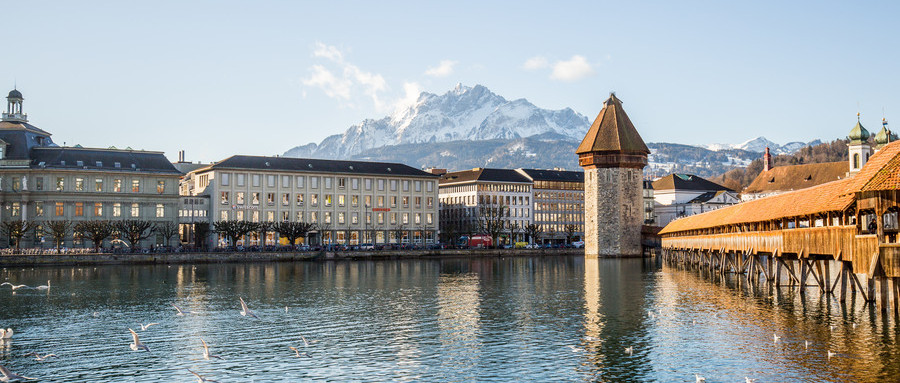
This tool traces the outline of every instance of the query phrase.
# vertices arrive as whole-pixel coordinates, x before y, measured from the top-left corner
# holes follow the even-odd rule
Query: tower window
[[[853,154],[853,169],[859,169],[859,155],[860,154],[857,153]]]

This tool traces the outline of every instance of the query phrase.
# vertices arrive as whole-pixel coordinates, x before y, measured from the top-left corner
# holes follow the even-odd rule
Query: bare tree
[[[524,229],[526,234],[533,243],[539,242],[542,236],[543,232],[543,226],[536,224],[527,224]]]
[[[391,230],[393,232],[394,236],[397,240],[398,244],[402,243],[402,239],[406,231],[406,225],[402,224],[398,225],[398,226]]]
[[[127,219],[128,220],[116,221],[115,220],[114,227],[129,243],[132,249],[140,249],[140,242],[150,237],[155,231],[153,223],[147,220]]]
[[[2,232],[9,237],[9,239],[15,241],[15,246],[17,253],[20,248],[21,238],[34,228],[34,222],[22,220],[12,220],[2,222]]]
[[[64,241],[72,225],[72,222],[67,220],[57,220],[55,221],[46,221],[44,225],[45,229],[50,236],[54,240],[58,253],[61,253],[61,248]]]
[[[294,246],[298,238],[305,238],[307,234],[315,228],[315,224],[304,222],[296,222],[287,221],[276,223],[273,228],[281,236],[286,238],[291,246]]]
[[[95,252],[99,252],[99,250],[102,245],[103,241],[111,236],[115,230],[111,222],[102,220],[96,221],[79,221],[74,226],[74,231],[79,234],[83,238],[87,238],[92,241]]]
[[[515,242],[516,236],[522,229],[519,223],[512,221],[508,221],[506,227],[509,234],[509,244],[514,246]]]
[[[168,248],[170,238],[174,237],[178,235],[179,231],[178,225],[173,222],[169,221],[165,221],[156,224],[155,229],[157,233],[163,237],[164,245]]]
[[[564,226],[564,232],[566,236],[566,244],[570,244],[572,241],[573,236],[574,238],[574,234],[577,230],[577,226],[573,224],[568,224]]]
[[[207,222],[198,222],[194,224],[194,244],[197,248],[201,248],[201,249],[206,247],[206,241],[211,231],[210,224]]]
[[[509,212],[509,208],[502,203],[496,206],[486,205],[479,207],[478,224],[479,231],[492,237],[492,245],[498,246],[498,236],[505,230]]]
[[[235,246],[237,240],[252,232],[256,231],[256,223],[242,220],[229,220],[225,221],[218,221],[214,223],[215,232],[222,234],[229,242],[231,246]]]
[[[257,223],[256,229],[259,235],[259,239],[260,251],[265,250],[267,234],[274,230],[275,222],[264,221]]]

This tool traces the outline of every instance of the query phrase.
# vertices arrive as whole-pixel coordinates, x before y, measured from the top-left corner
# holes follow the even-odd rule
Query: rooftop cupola
[[[21,92],[14,88],[7,96],[8,103],[6,112],[2,113],[2,121],[6,121],[27,122],[27,114],[22,112],[23,97]]]
[[[861,115],[857,112],[857,119],[858,119],[857,123],[854,127],[849,133],[848,137],[852,143],[862,143],[867,141],[870,136],[870,134],[861,124],[859,120]]]
[[[888,127],[888,124],[886,118],[883,118],[882,125],[882,129],[875,135],[874,140],[877,149],[879,149],[885,145],[891,142],[892,136],[891,138],[892,133]]]

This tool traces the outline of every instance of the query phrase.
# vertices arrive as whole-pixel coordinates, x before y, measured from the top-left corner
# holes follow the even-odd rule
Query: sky
[[[872,132],[879,130],[882,117],[900,122],[900,20],[900,2],[705,2],[502,1],[402,2],[203,1],[85,2],[24,1],[3,3],[3,58],[0,62],[0,89],[17,87],[25,96],[24,107],[31,123],[52,133],[57,144],[159,150],[175,161],[178,150],[186,150],[187,161],[217,161],[234,154],[278,155],[295,146],[322,140],[368,118],[380,119],[412,101],[422,91],[443,95],[458,83],[470,86],[481,84],[509,100],[525,98],[543,109],[571,108],[594,120],[610,91],[615,91],[645,141],[691,144],[736,143],[762,136],[779,143],[846,137],[860,111],[862,124]]]

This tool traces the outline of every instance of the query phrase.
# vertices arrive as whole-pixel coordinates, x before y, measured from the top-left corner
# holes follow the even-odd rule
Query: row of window
[[[464,216],[469,217],[473,217],[479,215],[478,208],[474,207],[453,207],[455,208],[442,209],[441,211],[442,217],[460,217]],[[517,218],[528,218],[530,215],[530,209],[526,208],[510,208],[505,210],[506,217]]]
[[[119,193],[127,189],[134,193],[141,193],[141,179],[132,179],[128,185],[123,179],[116,178],[112,180],[108,191],[105,187],[107,181],[103,178],[98,177],[93,180],[83,177],[75,177],[70,180],[66,177],[56,177],[54,186],[56,191],[64,191],[68,190],[79,191],[87,191],[100,192],[109,191]],[[23,177],[12,177],[12,191],[28,190],[27,178]],[[37,191],[41,191],[45,190],[45,177],[34,177],[34,183],[33,190]],[[162,194],[166,191],[166,180],[156,180],[156,189],[157,193]],[[68,180],[72,182],[70,189],[66,189]],[[92,180],[93,183],[89,184]]]
[[[584,183],[582,182],[551,181],[534,181],[534,189],[544,189],[567,190],[584,190]]]
[[[389,197],[390,207],[394,208],[400,206],[407,209],[411,204],[416,208],[422,208],[423,197],[397,196]],[[243,205],[247,204],[245,192],[234,192],[234,201],[231,200],[231,192],[223,191],[220,194],[220,204],[225,205],[233,203],[237,205]],[[296,206],[304,206],[306,197],[305,193],[296,193],[292,199],[291,193],[281,193],[280,204],[283,206],[290,206],[293,200]],[[324,194],[321,199],[324,206],[329,207],[336,204],[339,208],[347,205],[347,196],[342,194],[335,196],[331,194]],[[249,205],[261,205],[260,197],[262,193],[258,192],[250,192]],[[274,206],[276,203],[276,193],[265,193],[266,206]],[[318,206],[320,202],[319,194],[311,193],[309,196],[309,202],[310,206]],[[353,195],[349,197],[349,203],[351,207],[358,207],[360,204],[360,195]],[[372,207],[373,196],[362,196],[364,207]],[[376,207],[385,207],[386,196],[376,196]],[[434,203],[434,197],[427,197],[424,199],[426,208],[432,208]]]
[[[363,218],[365,224],[384,224],[388,222],[393,225],[399,224],[434,225],[433,213],[404,213],[366,212]],[[307,221],[307,213],[299,211],[294,213],[295,221],[300,222],[331,224],[331,223],[344,224],[349,223],[354,225],[361,224],[359,212],[346,213],[342,212],[309,212]],[[259,223],[261,215],[259,211],[255,210],[247,212],[240,210],[229,211],[224,209],[220,214],[220,220],[248,220]],[[276,211],[264,211],[265,220],[269,222],[275,222],[276,216]],[[292,216],[291,212],[283,211],[280,215],[280,220],[286,222],[291,220]]]
[[[93,217],[104,217],[104,209],[110,207],[109,203],[105,204],[100,202],[94,203],[75,202],[68,204],[64,202],[56,202],[50,205],[54,212],[54,216],[61,217],[66,216],[66,211],[70,210],[75,217],[81,217],[85,216],[85,209],[93,209]],[[116,203],[111,204],[112,217],[123,217],[123,211],[131,213],[128,216],[136,218],[141,216],[141,206],[137,203],[128,204]],[[34,204],[34,217],[41,217],[45,216],[45,211],[44,202],[37,200]],[[10,209],[12,217],[20,217],[22,212],[22,206],[20,202],[13,202]],[[165,209],[163,204],[156,204],[155,209],[155,217],[160,218],[165,218]]]
[[[406,193],[412,187],[415,192],[421,192],[424,184],[426,192],[434,192],[434,181],[382,179],[337,177],[323,176],[309,176],[309,188],[318,189],[321,183],[324,190],[333,188],[359,190],[361,182],[365,190],[373,190],[373,184],[377,186],[377,191],[385,191],[386,184],[391,191],[397,191],[400,187]],[[263,177],[267,188],[276,188],[279,177],[281,188],[290,188],[294,186],[300,190],[306,187],[307,176],[272,175],[250,174],[250,187],[262,187]],[[247,174],[241,173],[219,173],[220,186],[231,186],[233,177],[235,187],[241,187],[247,186]],[[208,181],[201,180],[201,184]]]

